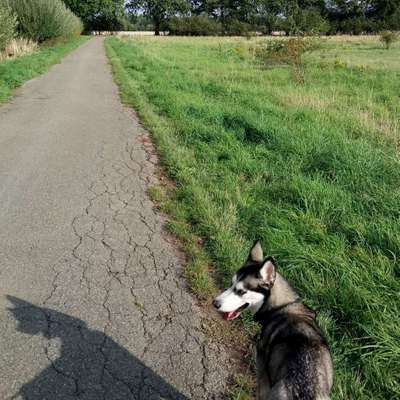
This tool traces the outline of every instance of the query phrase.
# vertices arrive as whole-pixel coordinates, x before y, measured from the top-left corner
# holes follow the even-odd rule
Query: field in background
[[[50,66],[58,62],[69,52],[76,48],[89,39],[89,37],[82,36],[68,40],[63,40],[50,44],[43,45],[35,50],[30,54],[11,59],[0,61],[0,104],[6,102],[12,95],[13,90],[20,86],[28,80],[47,71]]]
[[[400,254],[400,132],[400,46],[386,51],[376,37],[345,37],[325,39],[320,49],[306,57],[305,84],[296,84],[289,68],[284,66],[262,68],[251,55],[252,42],[267,39],[181,38],[163,38],[106,39],[106,46],[123,99],[136,107],[145,125],[151,130],[165,169],[177,185],[168,207],[174,218],[172,228],[182,237],[193,233],[199,236],[223,283],[227,283],[231,275],[244,260],[253,239],[261,238],[268,253],[276,257],[281,271],[295,286],[310,306],[318,310],[318,320],[327,336],[333,352],[336,374],[333,399],[387,400],[400,397],[400,272],[398,258]],[[192,288],[207,296],[213,284],[209,277],[195,270],[190,275]]]
[[[321,51],[317,52],[315,60],[328,61],[343,60],[349,66],[363,68],[370,67],[379,70],[391,70],[400,72],[400,43],[395,44],[391,50],[387,51],[377,36],[366,36],[362,37],[356,36],[345,35],[328,37],[321,40],[323,44]]]
[[[111,36],[126,37],[130,37],[135,36],[133,37],[140,36],[155,36],[155,32],[153,31],[118,31],[114,32],[108,31],[92,31],[91,34],[97,36]],[[160,32],[161,36],[164,32]]]

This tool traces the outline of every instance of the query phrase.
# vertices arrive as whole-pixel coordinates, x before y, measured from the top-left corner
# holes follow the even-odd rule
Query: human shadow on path
[[[9,309],[13,314],[18,322],[17,330],[23,333],[33,335],[42,334],[48,340],[57,338],[60,342],[57,358],[51,356],[52,348],[47,345],[45,352],[51,364],[32,380],[21,387],[17,396],[25,400],[126,400],[130,399],[147,400],[187,400],[187,397],[180,393],[120,345],[102,332],[89,329],[84,321],[50,309],[36,306],[18,298],[7,296],[14,307]]]

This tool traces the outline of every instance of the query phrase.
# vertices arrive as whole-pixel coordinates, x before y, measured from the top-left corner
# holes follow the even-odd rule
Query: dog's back
[[[314,313],[304,305],[295,303],[271,312],[258,312],[257,319],[263,326],[257,346],[257,366],[259,377],[259,400],[328,400],[332,382],[333,371],[330,354],[326,342],[314,320]]]

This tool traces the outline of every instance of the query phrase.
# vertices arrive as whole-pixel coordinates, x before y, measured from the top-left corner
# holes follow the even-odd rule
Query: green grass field
[[[261,68],[248,53],[250,43],[244,39],[162,37],[127,40],[107,38],[106,46],[123,99],[136,107],[144,123],[151,131],[166,171],[176,184],[170,209],[179,231],[179,221],[189,223],[189,232],[201,238],[206,251],[224,285],[243,261],[253,240],[261,238],[268,253],[277,259],[281,272],[290,280],[309,305],[318,311],[318,320],[328,338],[333,354],[336,373],[333,399],[393,400],[400,398],[400,167],[399,163],[400,77],[400,45],[386,52],[377,38],[335,38],[325,40],[319,50],[306,56],[305,84],[295,83],[288,67]],[[205,292],[210,284],[206,277],[192,273],[192,287]]]
[[[61,41],[50,44],[43,45],[30,54],[13,59],[0,61],[0,104],[5,102],[10,99],[14,90],[28,80],[47,71],[50,66],[61,61],[66,54],[79,46],[84,42],[90,38],[82,36],[66,41]]]

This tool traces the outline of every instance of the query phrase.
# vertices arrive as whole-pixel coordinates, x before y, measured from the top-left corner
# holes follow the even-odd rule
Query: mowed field
[[[284,276],[288,278],[310,306],[318,310],[318,320],[326,335],[332,349],[336,374],[333,399],[393,400],[400,398],[400,134],[400,45],[385,51],[377,37],[348,37],[325,39],[318,50],[306,56],[305,84],[297,84],[289,67],[281,65],[265,69],[253,58],[251,48],[254,42],[267,39],[186,38],[149,38],[129,39],[108,38],[106,46],[123,99],[137,109],[144,123],[151,131],[166,171],[176,184],[171,209],[175,220],[189,223],[190,231],[200,237],[217,273],[220,285],[226,284],[244,259],[253,240],[260,238],[268,254],[275,257]],[[206,294],[211,284],[202,274],[191,274],[191,286]]]

